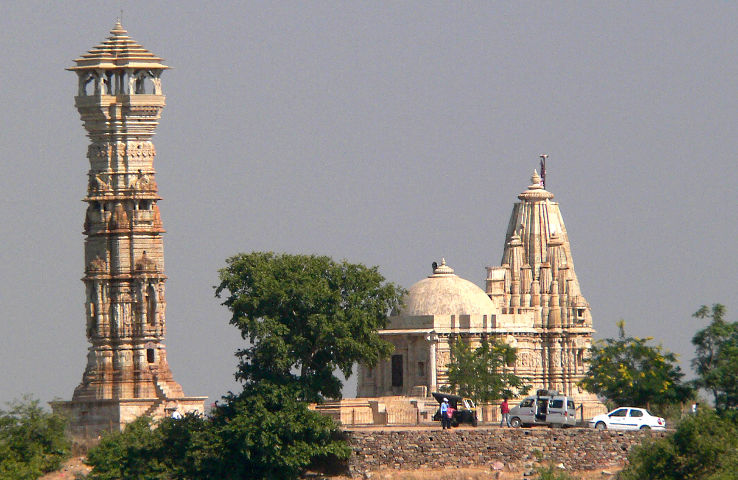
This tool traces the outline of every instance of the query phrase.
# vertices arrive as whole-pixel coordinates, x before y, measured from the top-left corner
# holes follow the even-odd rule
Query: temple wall
[[[528,471],[539,459],[554,462],[571,471],[619,468],[624,464],[631,449],[648,439],[663,437],[666,432],[623,432],[599,431],[592,429],[513,429],[487,428],[438,430],[373,431],[347,430],[347,438],[353,450],[348,466],[352,478],[368,478],[365,474],[381,470],[394,469],[398,470],[451,469],[478,467],[492,470],[494,463],[501,462],[506,471]]]

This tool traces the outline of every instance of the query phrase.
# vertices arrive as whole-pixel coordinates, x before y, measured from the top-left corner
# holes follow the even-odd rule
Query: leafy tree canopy
[[[692,342],[696,348],[696,356],[692,361],[692,365],[698,376],[697,385],[710,391],[713,395],[716,408],[720,409],[735,408],[738,404],[738,322],[726,322],[725,317],[726,308],[720,304],[714,304],[711,309],[704,305],[692,315],[696,318],[712,320],[709,325],[695,333]]]
[[[289,387],[272,385],[261,382],[247,386],[240,395],[228,395],[225,404],[217,407],[209,419],[189,414],[182,419],[162,419],[153,429],[149,418],[140,418],[127,426],[123,433],[112,434],[104,437],[99,446],[89,452],[88,463],[94,467],[88,478],[92,480],[111,480],[123,478],[135,478],[141,480],[181,480],[197,478],[206,480],[267,479],[295,479],[311,464],[347,459],[351,448],[343,441],[336,424],[328,417],[307,408],[307,403],[297,400],[297,392]]]
[[[309,409],[306,403],[298,399],[299,392],[293,387],[271,385],[265,382],[246,386],[241,395],[228,397],[226,405],[216,410],[213,420],[223,450],[222,478],[258,478],[281,479],[295,478],[312,464],[348,459],[351,451],[334,421],[329,417]]]
[[[625,337],[624,321],[618,323],[620,333],[617,339],[610,338],[597,341],[592,347],[588,370],[580,385],[592,392],[601,395],[618,405],[668,405],[684,401],[693,395],[693,390],[682,382],[683,373],[677,363],[677,358],[675,354],[666,350],[661,346],[652,346],[647,344],[652,338]]]
[[[504,397],[511,398],[518,395],[527,393],[529,386],[525,386],[523,379],[515,375],[509,366],[515,365],[516,357],[516,350],[503,342],[483,340],[479,346],[473,350],[467,342],[457,339],[451,346],[451,357],[448,367],[448,379],[451,392],[466,396],[483,403],[494,401]]]
[[[59,469],[63,461],[69,456],[70,444],[65,432],[67,421],[64,417],[45,411],[40,405],[39,400],[26,396],[22,400],[9,403],[7,410],[0,410],[0,478],[10,480],[35,479],[46,473]]]
[[[277,385],[300,385],[302,400],[321,401],[323,397],[340,398],[342,383],[333,371],[339,370],[346,376],[350,376],[354,362],[373,365],[392,352],[392,345],[378,337],[377,330],[386,326],[388,313],[399,306],[403,290],[392,283],[386,283],[376,267],[334,261],[326,256],[277,254],[270,252],[253,252],[228,258],[226,267],[220,270],[220,283],[216,290],[216,296],[225,295],[223,304],[232,311],[231,323],[240,329],[242,337],[249,340],[252,345],[237,352],[240,362],[236,378],[247,383],[265,381]]]

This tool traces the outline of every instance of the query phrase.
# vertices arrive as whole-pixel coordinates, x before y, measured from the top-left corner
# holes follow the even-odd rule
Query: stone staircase
[[[153,418],[161,418],[166,416],[165,408],[166,409],[168,399],[171,398],[171,390],[167,384],[159,380],[158,375],[153,375],[153,378],[157,396],[157,401],[146,410],[143,415]]]

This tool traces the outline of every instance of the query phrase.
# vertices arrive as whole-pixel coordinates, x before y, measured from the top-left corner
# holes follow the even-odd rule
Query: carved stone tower
[[[531,185],[518,196],[519,202],[514,205],[506,234],[501,266],[487,268],[486,292],[504,314],[519,314],[531,311],[535,313],[536,364],[541,365],[530,378],[535,388],[554,389],[572,396],[583,405],[585,416],[601,412],[604,408],[594,395],[579,388],[576,384],[584,378],[585,361],[592,343],[593,327],[590,306],[582,294],[575,270],[568,235],[558,203],[553,201],[554,195],[545,189],[538,173],[534,171]]]
[[[151,140],[165,104],[160,77],[167,66],[157,57],[130,38],[118,21],[105,41],[77,59],[70,69],[78,75],[78,91],[75,102],[90,141],[87,155],[90,165],[87,195],[84,200],[88,204],[84,226],[85,242],[86,332],[90,345],[82,381],[76,388],[71,402],[55,402],[53,406],[70,414],[73,437],[80,439],[97,437],[100,431],[122,428],[125,424],[142,415],[161,417],[176,409],[183,413],[196,410],[203,411],[205,397],[186,397],[173,376],[166,359],[165,337],[165,281],[163,249],[163,227],[158,205],[159,198],[154,167],[155,148]]]

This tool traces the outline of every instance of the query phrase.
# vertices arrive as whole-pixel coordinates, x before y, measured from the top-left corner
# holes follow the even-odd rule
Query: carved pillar
[[[429,345],[428,367],[429,375],[429,393],[437,390],[437,370],[436,351],[436,347],[438,340],[437,335],[430,335],[425,338]]]

